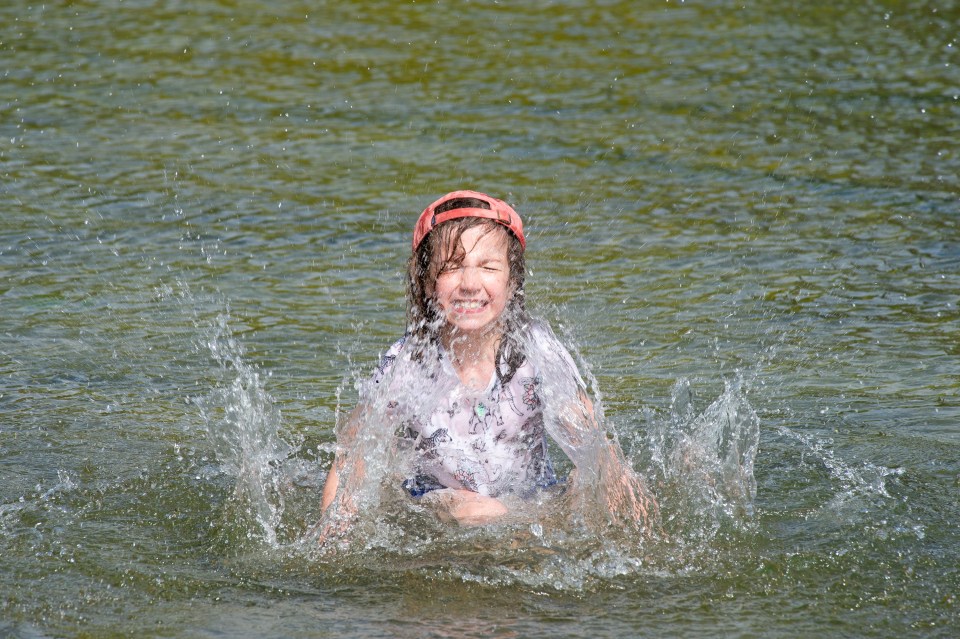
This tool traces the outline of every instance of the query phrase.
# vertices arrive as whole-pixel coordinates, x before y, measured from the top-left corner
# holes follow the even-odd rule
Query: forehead
[[[509,232],[501,225],[494,223],[472,226],[463,230],[459,235],[454,233],[444,237],[441,254],[450,258],[464,257],[468,255],[478,255],[502,257],[506,258],[509,242]]]

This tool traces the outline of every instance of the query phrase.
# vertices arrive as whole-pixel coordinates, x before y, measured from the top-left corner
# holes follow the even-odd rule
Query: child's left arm
[[[584,389],[579,389],[576,401],[571,402],[559,413],[564,441],[558,441],[576,467],[572,480],[576,489],[575,493],[588,500],[593,496],[597,497],[611,519],[630,522],[649,533],[659,517],[659,508],[657,502],[649,492],[643,480],[633,469],[625,457],[615,436],[604,429],[597,419],[592,402]]]

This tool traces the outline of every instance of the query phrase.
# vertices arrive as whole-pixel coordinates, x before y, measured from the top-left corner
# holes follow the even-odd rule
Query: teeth
[[[468,310],[473,310],[481,308],[483,306],[483,302],[479,301],[462,301],[456,303],[456,306]]]

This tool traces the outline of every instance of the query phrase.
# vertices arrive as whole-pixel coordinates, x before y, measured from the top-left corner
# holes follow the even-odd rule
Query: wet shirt
[[[440,350],[437,362],[428,365],[411,360],[406,337],[395,342],[384,356],[372,380],[372,392],[386,392],[388,416],[397,422],[397,432],[412,444],[417,453],[414,474],[404,485],[414,494],[442,487],[467,489],[488,496],[495,496],[510,492],[522,493],[556,481],[548,459],[545,433],[541,373],[527,360],[505,384],[495,373],[484,390],[471,390],[461,383],[446,353]]]

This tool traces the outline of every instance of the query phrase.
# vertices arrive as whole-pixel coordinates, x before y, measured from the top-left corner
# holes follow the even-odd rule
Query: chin
[[[486,323],[478,324],[471,322],[451,322],[451,325],[457,333],[464,334],[478,334],[486,332],[492,325],[492,323]]]
[[[448,318],[448,324],[457,332],[463,334],[476,334],[484,332],[493,327],[495,323],[495,319],[487,318],[480,318],[457,316]]]

